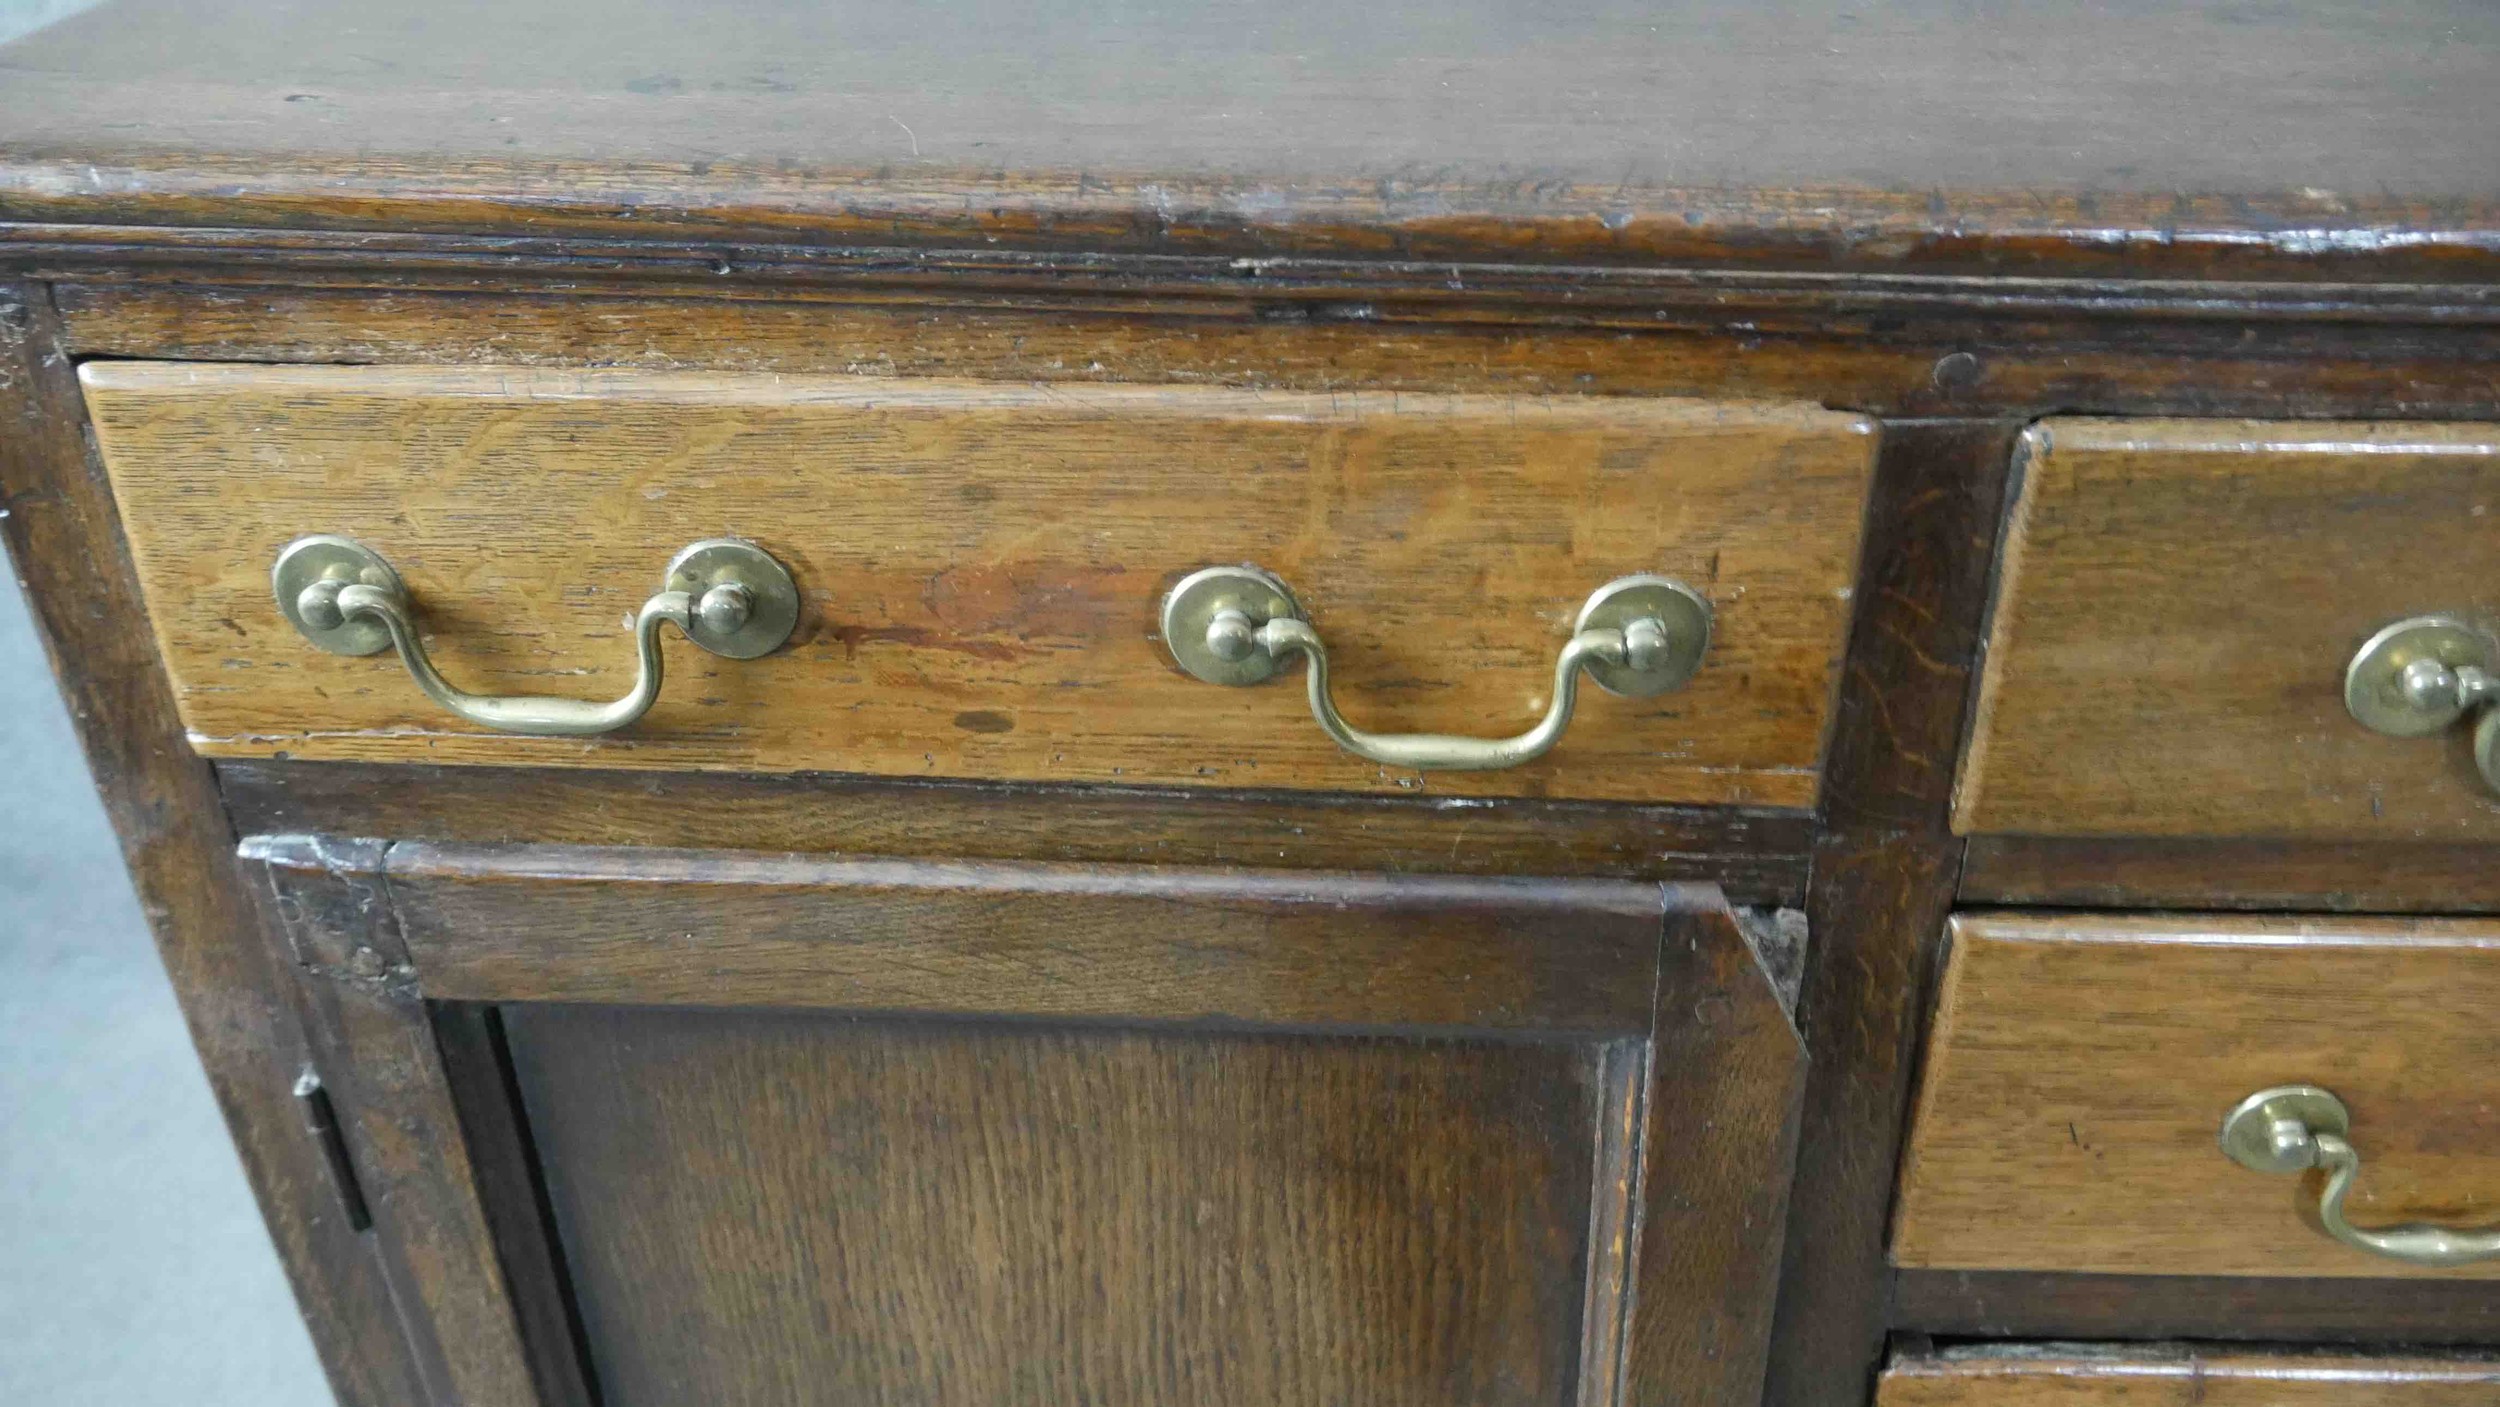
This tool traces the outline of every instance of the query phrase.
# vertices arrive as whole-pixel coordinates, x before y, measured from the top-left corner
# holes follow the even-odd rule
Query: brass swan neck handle
[[[1709,642],[1713,616],[1707,602],[1688,586],[1664,577],[1637,574],[1610,581],[1590,597],[1555,663],[1551,701],[1543,717],[1525,731],[1508,737],[1375,733],[1357,728],[1344,718],[1331,693],[1328,649],[1282,580],[1252,567],[1212,567],[1193,573],[1171,588],[1162,605],[1162,632],[1167,647],[1183,671],[1206,682],[1237,686],[1263,682],[1295,654],[1306,660],[1309,708],[1320,729],[1343,750],[1373,762],[1421,770],[1488,770],[1517,766],[1546,754],[1559,742],[1573,717],[1584,672],[1610,693],[1650,697],[1680,687],[1696,672]]]
[[[2240,1166],[2265,1173],[2292,1174],[2319,1168],[2326,1174],[2315,1211],[2316,1224],[2329,1236],[2357,1250],[2413,1265],[2456,1266],[2500,1257],[2500,1228],[2458,1229],[2423,1222],[2369,1230],[2353,1226],[2345,1216],[2345,1201],[2361,1171],[2360,1153],[2348,1141],[2350,1111],[2336,1095],[2315,1085],[2290,1085],[2261,1090],[2247,1097],[2226,1116],[2219,1135],[2223,1152]]]
[[[453,715],[499,731],[532,736],[587,736],[613,732],[641,719],[656,699],[664,676],[659,627],[669,623],[706,651],[732,658],[752,658],[780,648],[795,626],[799,602],[794,581],[777,560],[755,545],[732,539],[708,539],[683,548],[667,565],[661,589],[642,604],[631,627],[638,661],[635,681],[622,697],[604,702],[552,697],[475,695],[448,682],[431,660],[419,635],[411,595],[385,558],[348,538],[313,534],[288,544],[272,569],[273,594],[282,613],[315,646],[334,653],[364,657],[393,647],[420,690]]]

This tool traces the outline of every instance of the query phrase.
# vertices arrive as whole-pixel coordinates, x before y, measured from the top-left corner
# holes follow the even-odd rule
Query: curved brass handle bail
[[[2361,1170],[2360,1155],[2347,1140],[2350,1114],[2340,1098],[2315,1085],[2289,1085],[2262,1090],[2246,1098],[2226,1116],[2219,1135],[2222,1149],[2234,1162],[2256,1171],[2281,1174],[2320,1169],[2327,1173],[2315,1212],[2317,1225],[2333,1239],[2361,1251],[2416,1265],[2452,1266],[2500,1257],[2500,1228],[2466,1231],[2421,1222],[2378,1229],[2355,1228],[2345,1217],[2345,1201]]]
[[[1584,604],[1574,634],[1557,656],[1551,701],[1543,718],[1525,732],[1502,738],[1365,732],[1346,721],[1332,698],[1327,648],[1282,581],[1254,567],[1215,567],[1191,574],[1166,594],[1161,619],[1166,646],[1184,671],[1207,682],[1242,686],[1265,681],[1295,654],[1306,659],[1308,704],[1320,728],[1346,752],[1386,765],[1423,770],[1489,770],[1519,765],[1546,754],[1559,742],[1573,715],[1583,672],[1612,693],[1650,697],[1682,686],[1698,668],[1709,641],[1712,619],[1709,604],[1689,587],[1667,578],[1646,575],[1622,577],[1603,586]]]
[[[2363,644],[2347,667],[2344,695],[2349,713],[2365,726],[2388,736],[2419,737],[2440,733],[2464,718],[2477,715],[2472,738],[2473,759],[2486,786],[2500,793],[2500,639],[2462,618],[2446,614],[2407,618],[2383,628]]]
[[[418,632],[408,591],[385,559],[349,539],[326,534],[299,538],[283,549],[273,569],[273,591],[282,612],[312,644],[333,653],[362,656],[393,648],[420,689],[440,706],[466,720],[507,733],[542,736],[587,736],[617,731],[642,717],[656,699],[664,675],[658,628],[667,622],[709,652],[735,658],[755,658],[785,643],[797,621],[796,586],[786,569],[760,547],[727,538],[700,541],[679,552],[668,565],[661,590],[643,603],[632,625],[638,672],[625,696],[606,702],[547,697],[477,695],[450,684],[431,661]]]

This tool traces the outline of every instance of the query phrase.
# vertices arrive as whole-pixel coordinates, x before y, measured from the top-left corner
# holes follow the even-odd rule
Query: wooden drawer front
[[[2018,504],[2008,536],[1975,726],[1958,787],[1957,827],[1966,833],[2500,839],[2500,796],[2476,774],[2465,725],[2428,740],[2382,737],[2356,723],[2343,705],[2344,670],[2358,648],[2384,626],[2409,617],[2448,612],[2500,631],[2500,426],[2078,420],[2043,421],[2025,437]]]
[[[2500,1359],[2484,1356],[2271,1352],[2150,1345],[2115,1347],[2052,1344],[1979,1346],[1896,1356],[1882,1377],[1876,1407],[2492,1407],[2500,1402]]]
[[[2314,1177],[2260,1175],[2229,1162],[2216,1142],[2222,1118],[2250,1093],[2299,1082],[2323,1086],[2346,1103],[2362,1169],[2347,1211],[2361,1228],[2420,1220],[2471,1228],[2500,1224],[2500,1046],[2491,1015],[2500,1008],[2500,924],[2480,922],[1987,916],[1957,918],[1896,1213],[1894,1258],[1902,1267],[2202,1275],[2500,1278],[2500,1261],[2431,1270],[2348,1248],[2304,1220],[2318,1193]]]
[[[187,726],[208,755],[867,773],[1130,783],[1404,790],[1420,778],[1341,753],[1309,717],[1298,664],[1261,687],[1223,688],[1181,674],[1156,636],[1164,590],[1202,566],[1254,562],[1285,579],[1328,644],[1345,713],[1365,729],[1501,735],[1522,731],[1546,707],[1557,652],[1593,589],[1626,573],[1661,572],[1701,589],[1718,613],[1710,653],[1688,688],[1645,700],[1587,690],[1558,750],[1515,770],[1432,775],[1437,791],[1800,807],[1811,804],[1846,621],[1874,440],[1866,421],[1807,407],[1588,398],[1281,396],[1185,387],[1076,387],[496,369],[265,368],[126,363],[84,368],[89,401]],[[597,741],[499,736],[434,709],[388,655],[348,659],[313,651],[274,609],[267,578],[281,546],[314,531],[357,538],[404,577],[445,675],[473,692],[617,696],[633,673],[623,621],[682,544],[723,534],[756,540],[792,568],[806,601],[793,643],[760,660],[721,660],[668,638],[669,682],[639,725]]]

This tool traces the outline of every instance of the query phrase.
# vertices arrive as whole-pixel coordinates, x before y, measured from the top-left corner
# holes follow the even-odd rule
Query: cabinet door
[[[392,845],[343,875],[337,845],[254,842],[307,966],[326,971],[377,932],[418,1000],[446,1012],[493,1012],[508,1080],[466,1079],[461,1124],[518,1129],[586,1374],[609,1407],[651,1403],[1750,1403],[1758,1396],[1804,1055],[1770,980],[1717,892],[1636,884],[847,860],[636,850]],[[500,1262],[533,1232],[504,1216]]]

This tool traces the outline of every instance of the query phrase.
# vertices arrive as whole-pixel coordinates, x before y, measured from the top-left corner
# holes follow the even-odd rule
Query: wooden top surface
[[[905,0],[838,6],[783,0],[117,0],[0,47],[0,217],[23,220],[709,235],[852,244],[969,237],[1012,245],[1639,261],[1698,253],[1696,239],[1807,234],[1815,263],[1947,260],[1963,240],[2019,234],[2176,262],[2174,240],[2256,241],[2303,260],[2453,245],[2487,256],[2500,246],[2500,8],[2468,0],[2167,6],[2035,0],[2012,4],[1572,0],[1533,7],[1502,0],[1033,0]]]

